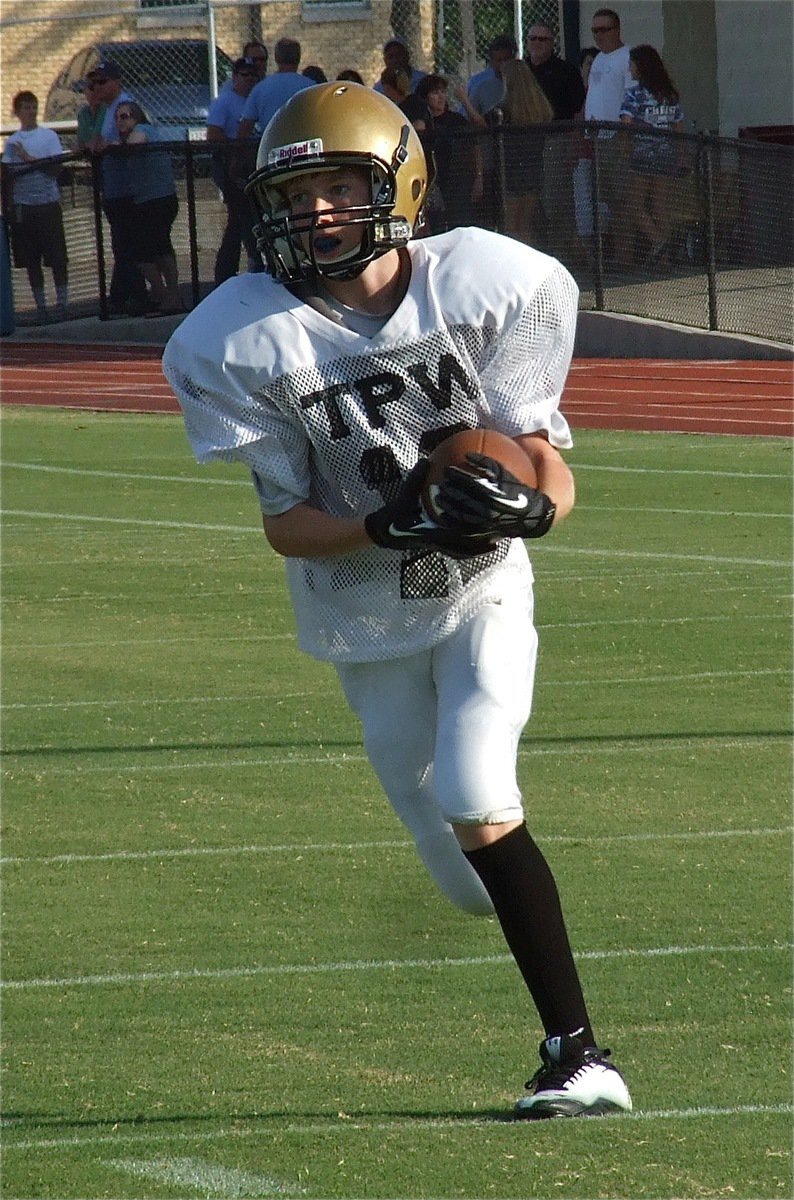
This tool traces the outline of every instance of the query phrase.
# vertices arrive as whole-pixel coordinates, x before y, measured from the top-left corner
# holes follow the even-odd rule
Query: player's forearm
[[[300,504],[278,516],[263,516],[263,527],[269,543],[276,552],[285,557],[319,558],[348,553],[374,545],[365,530],[363,520],[335,516],[304,504]]]
[[[566,517],[574,507],[575,499],[575,489],[573,475],[559,452],[543,438],[531,435],[517,439],[531,459],[538,478],[538,489],[546,494],[556,506],[555,524]]]

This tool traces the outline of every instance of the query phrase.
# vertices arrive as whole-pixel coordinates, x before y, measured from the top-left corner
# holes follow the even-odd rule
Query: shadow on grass
[[[197,741],[63,747],[49,746],[22,746],[15,749],[4,748],[4,758],[47,757],[88,755],[143,754],[149,756],[157,754],[190,751],[221,752],[236,752],[248,750],[308,750],[320,753],[330,750],[342,750],[363,754],[362,742],[345,739],[309,740],[300,741],[293,738],[287,741],[262,739],[230,742],[216,741]],[[571,746],[635,744],[650,744],[669,741],[684,741],[693,742],[717,739],[748,739],[791,738],[794,730],[781,728],[760,730],[715,729],[696,732],[687,730],[659,732],[547,737],[528,736],[521,741],[521,749],[534,748],[545,749]]]
[[[53,1113],[27,1113],[12,1111],[3,1115],[2,1125],[6,1132],[14,1131],[28,1135],[37,1130],[59,1131],[63,1133],[78,1133],[82,1130],[109,1130],[114,1132],[134,1129],[165,1130],[180,1125],[211,1124],[248,1125],[260,1130],[271,1123],[283,1130],[284,1122],[294,1125],[306,1122],[319,1123],[327,1122],[329,1129],[338,1127],[341,1118],[338,1111],[281,1111],[268,1112],[134,1115],[125,1117],[96,1117],[88,1119],[76,1119]],[[485,1123],[514,1123],[517,1119],[508,1109],[484,1109],[463,1111],[430,1109],[387,1110],[346,1114],[345,1123],[354,1127],[357,1123],[368,1124],[391,1120],[448,1123],[469,1122],[473,1125]]]

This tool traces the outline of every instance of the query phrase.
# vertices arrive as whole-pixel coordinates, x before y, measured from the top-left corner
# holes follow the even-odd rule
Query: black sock
[[[585,1046],[596,1046],[566,929],[557,887],[547,862],[523,823],[498,841],[464,854],[479,876],[492,901],[506,940],[537,1008],[547,1037],[583,1031],[580,1035]]]

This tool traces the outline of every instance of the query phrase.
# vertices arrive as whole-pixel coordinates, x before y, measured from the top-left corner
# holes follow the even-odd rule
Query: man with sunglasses
[[[620,20],[616,12],[610,9],[602,8],[594,14],[591,30],[595,44],[599,51],[591,67],[585,104],[585,118],[589,120],[618,122],[625,89],[637,86],[629,70],[629,47],[622,42]]]
[[[593,14],[591,30],[594,42],[599,51],[592,63],[585,102],[585,120],[618,123],[625,90],[636,87],[636,81],[630,73],[629,64],[630,47],[622,42],[620,18],[614,10],[602,7]],[[614,257],[619,253],[615,241],[625,182],[626,163],[623,139],[615,136],[615,130],[604,129],[599,132],[598,141],[600,200],[606,207],[605,211]]]
[[[128,160],[121,155],[105,153],[109,147],[120,144],[116,122],[116,110],[120,104],[134,102],[135,98],[123,88],[120,69],[116,63],[109,59],[97,63],[86,75],[86,87],[93,91],[95,100],[106,107],[99,136],[89,147],[92,153],[101,154],[102,194],[103,210],[109,224],[114,265],[109,290],[110,311],[132,315],[142,315],[147,309],[147,291],[145,281],[137,266],[130,238],[133,203]]]
[[[548,252],[564,258],[574,241],[575,223],[573,196],[572,166],[570,160],[571,134],[545,137],[543,153],[543,205],[546,221],[546,247]],[[526,61],[551,105],[555,121],[570,121],[583,107],[585,96],[585,88],[578,67],[562,58],[555,51],[553,30],[539,21],[528,30]]]

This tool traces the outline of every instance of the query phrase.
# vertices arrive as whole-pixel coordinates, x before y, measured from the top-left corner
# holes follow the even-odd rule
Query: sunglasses
[[[527,39],[531,42],[550,42],[554,40],[550,37],[546,37],[537,35],[532,35]]]
[[[609,32],[619,27],[615,25],[611,25],[607,26],[592,27],[591,31],[594,35]]]
[[[255,72],[247,71],[240,71],[235,73],[238,78],[255,78],[257,77]]]
[[[133,114],[121,112],[116,112],[116,120],[134,120]]]
[[[96,78],[87,86],[96,87],[102,86],[108,82],[108,78]]]

